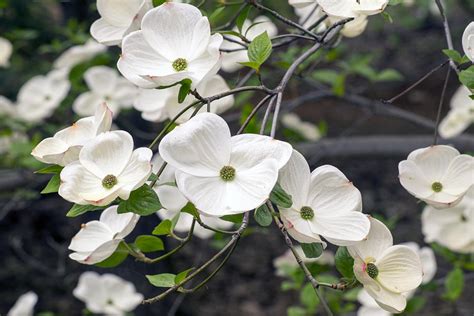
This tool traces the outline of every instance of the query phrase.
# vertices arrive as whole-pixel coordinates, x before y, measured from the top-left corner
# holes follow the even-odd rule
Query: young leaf
[[[460,64],[463,58],[459,52],[455,50],[445,49],[441,51],[443,52],[443,53],[456,63]]]
[[[260,67],[260,64],[256,62],[239,62],[241,65],[246,66],[255,70],[258,71]]]
[[[248,6],[244,8],[239,15],[236,20],[235,23],[240,33],[242,33],[242,28],[244,23],[247,18],[252,6]]]
[[[270,39],[266,31],[254,38],[249,45],[247,54],[250,62],[254,62],[258,64],[258,65],[262,65],[268,58],[271,54],[272,50],[272,44]]]
[[[144,253],[151,252],[160,251],[164,250],[164,245],[163,241],[159,238],[154,236],[145,235],[141,235],[136,238],[134,243],[137,248],[142,252]]]
[[[301,243],[301,246],[304,253],[307,258],[317,258],[322,255],[323,249],[322,244],[320,243]]]
[[[314,289],[310,283],[307,283],[304,287],[300,293],[300,301],[309,311],[314,312],[319,304],[319,300],[316,294]]]
[[[189,93],[191,89],[191,85],[192,81],[189,79],[185,79],[181,81],[181,84],[178,95],[178,103],[180,103],[184,102],[185,99]]]
[[[243,214],[237,214],[233,215],[226,215],[220,218],[223,220],[237,224],[240,224],[242,222],[243,218]]]
[[[154,173],[151,173],[147,181],[156,181],[158,180],[158,176]]]
[[[348,279],[353,279],[354,277],[353,267],[354,265],[354,260],[350,255],[346,247],[339,247],[335,255],[335,262],[336,268],[342,276]]]
[[[473,65],[468,68],[460,72],[459,79],[466,87],[470,89],[474,89],[474,65]]]
[[[141,187],[131,192],[129,199],[120,202],[118,209],[118,214],[130,212],[143,216],[147,216],[153,214],[162,208],[162,206],[156,193],[151,187],[145,184]]]
[[[272,191],[270,195],[270,200],[277,205],[284,208],[288,208],[292,206],[292,199],[291,195],[290,195],[284,191],[282,187],[277,182],[276,184]]]
[[[290,306],[287,310],[287,316],[307,316],[306,310],[304,308],[297,306]]]
[[[267,205],[263,204],[255,210],[254,214],[254,218],[259,225],[265,227],[271,225],[272,221],[273,220],[272,215]]]
[[[53,175],[53,176],[50,180],[46,186],[41,192],[41,194],[45,194],[54,193],[58,192],[58,191],[60,184],[60,175],[57,173]]]
[[[167,288],[171,287],[175,285],[175,281],[174,281],[176,276],[175,274],[167,273],[162,273],[164,274],[150,275],[146,275],[146,277],[150,283],[156,287],[163,287]]]
[[[114,253],[108,258],[94,265],[103,268],[112,268],[117,266],[121,264],[128,256],[129,252],[125,245],[121,242],[118,247]]]
[[[462,293],[464,286],[464,275],[462,270],[458,267],[455,267],[447,276],[445,282],[445,292],[443,296],[446,299],[450,301],[455,301],[459,298]]]
[[[191,215],[196,218],[200,217],[199,216],[199,214],[196,208],[193,203],[189,202],[179,211],[187,213]]]
[[[50,165],[46,167],[35,171],[35,173],[40,174],[56,174],[60,173],[63,168],[62,166],[56,165]]]
[[[166,0],[153,0],[153,6],[155,7],[159,6],[164,3],[168,1]]]
[[[189,273],[190,272],[194,270],[194,268],[190,268],[177,274],[174,280],[175,284],[178,284],[186,278]]]
[[[76,217],[90,211],[100,210],[104,208],[104,207],[92,205],[84,205],[74,204],[71,208],[66,215],[68,217]]]
[[[164,220],[157,226],[155,228],[152,233],[154,235],[166,235],[170,234],[172,228],[172,224],[171,220],[167,219],[165,220]]]

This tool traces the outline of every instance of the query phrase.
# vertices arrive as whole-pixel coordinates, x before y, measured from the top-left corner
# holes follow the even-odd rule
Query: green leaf
[[[313,78],[321,82],[329,84],[334,85],[337,80],[338,76],[339,78],[339,73],[336,71],[328,69],[320,69],[322,70],[315,71],[312,75]]]
[[[244,23],[247,18],[250,11],[252,7],[250,6],[248,6],[244,8],[239,15],[236,20],[235,23],[240,33],[242,33],[242,28]]]
[[[53,175],[53,176],[50,180],[46,186],[41,192],[41,194],[45,194],[54,193],[58,192],[58,191],[60,184],[60,175],[57,173]]]
[[[196,208],[193,203],[189,202],[181,209],[181,212],[184,212],[189,214],[196,218],[200,217],[199,216],[199,214]]]
[[[172,227],[172,223],[171,220],[167,219],[165,220],[163,220],[160,224],[156,226],[152,233],[154,235],[169,235],[171,231]]]
[[[376,75],[375,81],[399,81],[403,79],[403,76],[397,71],[393,69],[385,69]]]
[[[241,65],[246,66],[253,69],[257,71],[260,69],[260,64],[259,64],[256,62],[239,62]]]
[[[118,208],[118,213],[120,214],[130,212],[143,216],[147,216],[153,214],[162,208],[162,206],[156,193],[151,187],[146,184],[136,190],[132,191],[128,200],[121,201]]]
[[[348,279],[353,279],[354,277],[353,267],[354,265],[354,260],[350,255],[346,247],[339,247],[335,255],[335,262],[336,268],[342,276]]]
[[[57,174],[61,172],[63,168],[63,166],[55,165],[51,165],[49,166],[48,166],[39,170],[35,171],[35,173],[40,174]]]
[[[167,273],[162,273],[164,274],[150,275],[146,275],[146,277],[150,283],[151,284],[156,287],[163,287],[167,288],[171,287],[175,285],[175,281],[174,281],[176,276],[175,274]]]
[[[243,218],[243,214],[237,214],[233,215],[226,215],[221,217],[222,221],[223,220],[237,224],[240,224],[242,222]]]
[[[272,50],[272,44],[270,39],[266,31],[254,38],[249,45],[247,54],[250,62],[254,62],[258,64],[258,65],[262,65],[268,58],[271,54]]]
[[[463,58],[459,52],[457,50],[443,49],[442,52],[452,60],[457,63],[460,64]]]
[[[451,301],[455,301],[459,298],[462,293],[464,286],[464,276],[463,272],[459,267],[455,267],[447,276],[445,282],[445,291],[443,297],[447,300]]]
[[[287,316],[307,316],[306,310],[304,308],[297,306],[290,306],[287,310]]]
[[[71,208],[66,215],[68,217],[76,217],[83,214],[87,212],[99,210],[104,209],[104,207],[92,205],[84,205],[74,204]]]
[[[190,79],[185,79],[180,82],[181,84],[178,95],[178,103],[180,103],[184,102],[184,101],[191,90],[191,86],[192,82]]]
[[[153,0],[153,6],[156,7],[161,5],[166,2],[168,1],[165,0]]]
[[[154,173],[151,173],[147,181],[156,181],[158,180],[158,176]]]
[[[179,284],[180,283],[187,277],[188,273],[194,270],[194,268],[190,268],[177,274],[174,280],[175,284]]]
[[[404,313],[411,314],[415,314],[423,308],[426,302],[426,299],[423,297],[414,297],[410,299],[409,299],[406,307]]]
[[[145,235],[141,235],[136,238],[134,243],[137,248],[142,252],[144,253],[151,252],[160,251],[164,250],[164,245],[163,241],[159,238],[154,236]]]
[[[259,225],[265,227],[271,225],[272,221],[273,220],[272,215],[267,205],[263,204],[255,210],[254,214],[254,218]]]
[[[290,208],[293,204],[291,195],[290,195],[283,190],[283,189],[278,182],[276,184],[272,191],[270,195],[270,200],[277,205],[284,208]]]
[[[300,244],[304,253],[307,258],[317,258],[322,255],[323,249],[322,244],[320,243],[302,243]]]
[[[459,79],[466,87],[470,89],[474,89],[474,65],[473,65],[468,68],[460,72]]]
[[[122,243],[120,243],[118,247],[112,255],[108,258],[94,265],[103,268],[111,268],[115,267],[119,265],[128,257],[129,253],[129,252],[126,246]]]
[[[313,313],[316,309],[317,305],[319,304],[319,300],[316,294],[314,289],[310,283],[307,283],[303,288],[301,292],[300,293],[300,301],[305,307]]]

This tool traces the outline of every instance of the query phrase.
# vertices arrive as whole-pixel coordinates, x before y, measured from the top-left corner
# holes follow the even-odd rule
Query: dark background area
[[[56,195],[39,196],[30,193],[40,191],[48,179],[23,169],[3,169],[0,173],[0,313],[7,311],[21,294],[31,290],[38,294],[39,301],[35,311],[51,311],[61,315],[80,315],[84,305],[71,295],[81,272],[92,270],[114,273],[135,284],[138,291],[149,297],[158,294],[160,290],[149,285],[144,275],[165,272],[178,272],[203,262],[216,251],[209,242],[195,238],[190,245],[170,260],[151,266],[136,262],[130,258],[119,267],[107,270],[81,265],[69,259],[67,247],[72,236],[78,231],[80,224],[97,218],[97,214],[89,213],[74,219],[64,217],[70,205]],[[256,232],[243,238],[229,262],[207,287],[189,296],[172,295],[163,302],[149,306],[141,306],[135,310],[136,315],[166,315],[171,308],[179,307],[177,315],[256,315],[285,315],[286,308],[298,302],[297,292],[281,292],[280,287],[282,279],[275,276],[272,260],[286,251],[284,241],[276,228],[264,229],[256,228]],[[374,56],[374,68],[396,68],[404,77],[403,81],[388,83],[372,83],[356,78],[348,78],[347,91],[375,100],[390,98],[446,59],[441,50],[447,47],[440,18],[434,14],[418,15],[417,10],[393,10],[394,24],[385,23],[381,17],[372,17],[366,32],[360,37],[343,40],[349,54],[371,52]],[[62,49],[80,41],[83,37],[79,31],[71,37],[71,23],[77,23],[77,30],[86,29],[99,16],[94,11],[94,1],[26,1],[0,0],[7,5],[0,16],[0,34],[15,35],[17,39],[11,70],[0,70],[0,94],[14,99],[17,90],[31,76],[49,71],[50,64]],[[343,153],[327,155],[316,146],[305,145],[304,155],[312,162],[312,168],[325,164],[331,164],[342,170],[362,192],[365,213],[382,215],[386,218],[398,218],[393,234],[395,242],[415,241],[423,245],[420,220],[422,206],[402,188],[398,181],[398,164],[413,148],[405,147],[388,155],[361,154],[354,156]],[[329,125],[327,139],[334,139],[373,135],[392,135],[409,138],[413,135],[431,135],[433,131],[396,118],[369,113],[345,100],[325,99],[305,102],[295,110],[303,120],[312,122],[325,121]],[[397,107],[434,120],[445,73],[442,69],[406,96],[395,102]],[[439,293],[427,293],[428,303],[418,315],[472,315],[474,308],[472,297],[474,287],[471,279],[466,285],[463,295],[455,305],[439,300]],[[461,34],[474,15],[472,1],[449,1],[449,13],[455,47],[461,49]],[[138,145],[149,142],[146,136],[157,132],[158,126],[141,121],[139,113],[133,111],[119,117],[117,124],[132,133]],[[291,100],[316,89],[296,78],[285,95],[285,100]],[[130,240],[136,235],[149,233],[159,222],[158,217],[152,216],[141,219]],[[288,16],[293,16],[286,1],[264,1]],[[438,256],[437,280],[441,280],[452,267]],[[448,88],[448,101],[459,85],[456,77],[452,75]],[[281,78],[282,70],[272,69],[267,79],[271,86],[272,78]],[[226,76],[230,83],[237,81],[238,72]],[[18,189],[28,190],[30,199],[25,199]],[[397,23],[410,13],[412,22]],[[467,131],[464,136],[472,141],[472,135]],[[463,151],[474,151],[468,144]],[[238,124],[232,123],[233,131],[237,130]],[[443,115],[447,112],[449,106],[445,105]],[[52,43],[47,50],[44,45]]]

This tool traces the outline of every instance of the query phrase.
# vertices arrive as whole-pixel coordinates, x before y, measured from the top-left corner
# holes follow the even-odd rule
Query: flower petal
[[[103,103],[104,101],[103,97],[100,95],[90,91],[81,94],[75,99],[72,108],[75,113],[81,116],[89,116],[94,114],[95,109]]]
[[[433,194],[432,186],[432,182],[427,179],[421,169],[417,166],[415,162],[409,160],[405,160],[400,162],[398,167],[399,169],[399,179],[401,184],[408,192],[416,197],[421,198],[426,198]]]
[[[78,252],[92,252],[103,244],[113,239],[114,232],[104,223],[97,221],[92,221],[83,225],[79,232],[73,237],[69,246],[68,249]]]
[[[93,251],[89,253],[83,252],[79,252],[72,253],[68,256],[74,260],[84,264],[92,265],[103,261],[112,255],[118,247],[121,240],[117,239],[106,242]]]
[[[88,86],[90,90],[102,96],[115,93],[114,89],[115,89],[119,76],[116,70],[109,67],[103,66],[95,66],[88,69],[84,74],[84,79]]]
[[[159,146],[159,151],[163,159],[171,165],[179,170],[196,176],[217,177],[222,167],[229,164],[231,147],[231,140],[229,128],[224,120],[217,115],[210,113],[203,113],[197,115],[186,123],[177,127],[171,132],[164,137]]]
[[[63,165],[63,161],[64,153],[70,148],[67,144],[61,140],[57,138],[50,137],[43,140],[34,148],[31,154],[38,160],[45,163],[50,164],[54,164]]]
[[[299,210],[302,206],[307,206],[307,199],[310,182],[310,169],[308,164],[303,156],[295,150],[293,150],[291,157],[285,166],[280,170],[278,182],[285,191],[292,196],[292,201],[293,203],[292,208]]]
[[[313,232],[317,233],[335,245],[344,246],[352,245],[366,238],[370,229],[370,222],[367,215],[357,212],[350,212],[340,216],[320,216],[316,213],[315,217],[310,223]]]
[[[443,192],[453,195],[463,195],[474,183],[474,158],[469,155],[459,155],[451,161],[451,163],[448,168],[443,179],[440,181],[443,185]]]
[[[138,214],[130,213],[118,214],[117,210],[119,206],[115,205],[107,208],[101,214],[100,218],[100,222],[106,225],[114,235],[114,239],[123,239],[132,232],[136,225],[140,217]]]
[[[387,227],[383,223],[378,220],[374,218],[370,217],[370,229],[366,239],[353,245],[347,247],[350,254],[355,258],[359,258],[365,260],[368,258],[376,259],[380,257],[385,250],[393,245],[393,239],[391,233]]]
[[[401,245],[397,245],[386,249],[379,259],[375,262],[379,272],[376,280],[381,283],[384,287],[393,292],[400,293],[406,292],[414,289],[421,284],[423,274],[422,269],[421,261],[417,253],[408,247]]]
[[[429,147],[418,149],[410,153],[407,159],[413,161],[418,166],[425,177],[430,181],[430,185],[434,182],[439,181],[443,178],[451,162],[455,157],[459,156],[459,152],[454,148],[450,146],[442,145],[436,145]]]

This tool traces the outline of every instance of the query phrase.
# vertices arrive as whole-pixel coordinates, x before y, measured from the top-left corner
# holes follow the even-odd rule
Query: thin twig
[[[444,102],[448,83],[451,70],[451,68],[448,68],[444,82],[443,87],[441,94],[437,112],[434,135],[433,140],[433,145],[436,145],[438,140],[438,133],[441,116],[442,109]]]
[[[445,10],[445,9],[441,1],[442,0],[435,0],[436,4],[443,19],[443,21],[444,31],[448,47],[448,49],[453,50],[454,48],[449,24]],[[459,75],[459,70],[455,62],[451,59],[450,60],[450,65],[453,70]]]

